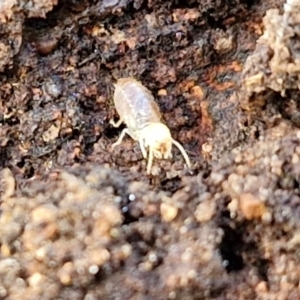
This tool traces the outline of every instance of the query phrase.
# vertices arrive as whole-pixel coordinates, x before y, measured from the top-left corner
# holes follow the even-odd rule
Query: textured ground
[[[292,0],[284,6],[284,0],[247,1],[237,0],[154,1],[128,0],[86,1],[73,0],[57,1],[1,0],[0,7],[0,190],[1,200],[0,229],[0,299],[74,299],[141,300],[252,299],[271,300],[300,299],[299,283],[300,205],[300,91],[300,5]],[[192,161],[193,174],[187,173],[180,152],[174,149],[174,160],[155,161],[151,176],[146,176],[146,162],[142,157],[138,144],[128,137],[113,152],[111,147],[124,127],[117,129],[108,124],[111,118],[118,119],[112,102],[113,82],[124,76],[136,77],[153,92],[174,138],[184,145]]]

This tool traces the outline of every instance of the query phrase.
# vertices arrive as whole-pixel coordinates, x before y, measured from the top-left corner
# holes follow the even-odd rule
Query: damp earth
[[[0,299],[164,300],[168,299],[191,300],[203,299],[232,300],[299,300],[300,224],[300,4],[295,0],[262,0],[254,1],[232,0],[191,0],[187,1],[137,0],[2,0],[0,4],[0,288]],[[121,77],[132,77],[142,82],[153,94],[173,138],[181,143],[191,159],[192,172],[188,171],[179,150],[173,147],[173,159],[154,160],[151,175],[146,174],[147,161],[143,157],[138,143],[127,136],[119,146],[112,148],[125,125],[115,129],[109,121],[118,119],[113,100],[114,84]]]

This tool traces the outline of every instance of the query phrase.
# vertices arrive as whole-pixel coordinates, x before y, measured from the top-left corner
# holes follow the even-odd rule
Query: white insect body
[[[113,148],[121,143],[126,133],[139,143],[144,158],[147,158],[147,153],[146,149],[149,149],[149,154],[147,168],[147,173],[150,174],[151,169],[154,157],[160,159],[167,159],[172,157],[172,143],[181,151],[188,167],[191,168],[191,166],[189,158],[182,146],[172,138],[169,128],[161,122],[162,117],[158,106],[149,90],[138,81],[132,78],[120,78],[115,85],[114,99],[115,107],[121,119],[116,123],[112,120],[109,122],[115,127],[119,127],[123,122],[128,126],[122,132],[117,142],[112,145]]]

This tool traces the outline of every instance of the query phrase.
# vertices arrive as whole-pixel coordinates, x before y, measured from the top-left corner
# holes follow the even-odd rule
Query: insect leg
[[[153,150],[150,146],[149,155],[147,167],[147,174],[149,175],[151,171],[151,169],[153,162]]]
[[[123,129],[123,130],[121,134],[117,141],[112,145],[112,149],[113,148],[116,146],[121,144],[123,139],[125,136],[125,134],[128,134],[130,136],[128,128],[127,128]]]
[[[112,118],[109,122],[113,127],[117,128],[122,124],[123,120],[121,119],[120,118],[118,122],[115,122]]]
[[[179,149],[184,158],[189,169],[191,169],[191,165],[190,160],[186,152],[179,142],[178,142],[173,139],[172,138],[172,143]]]
[[[145,159],[147,158],[147,153],[143,143],[143,140],[141,139],[140,138],[139,142],[142,154]]]

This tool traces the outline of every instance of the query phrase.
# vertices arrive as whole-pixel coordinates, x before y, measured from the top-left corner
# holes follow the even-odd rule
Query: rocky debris
[[[299,40],[300,34],[298,29],[300,25],[300,3],[296,0],[287,0],[283,7],[283,13],[278,8],[268,10],[263,20],[264,24],[264,34],[258,39],[255,51],[247,59],[243,68],[242,81],[242,90],[241,101],[244,108],[250,110],[256,106],[260,107],[264,106],[267,99],[266,92],[269,90],[277,92],[281,94],[281,96],[285,96],[288,90],[300,90],[300,44]],[[263,96],[256,95],[263,94]]]

